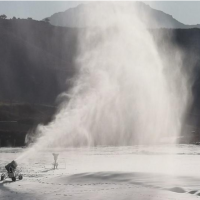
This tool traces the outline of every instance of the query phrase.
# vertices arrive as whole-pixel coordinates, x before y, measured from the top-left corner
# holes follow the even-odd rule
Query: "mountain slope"
[[[0,101],[7,102],[22,102],[38,104],[54,104],[57,96],[59,94],[64,90],[66,90],[68,86],[64,84],[68,78],[72,78],[74,72],[73,61],[73,55],[75,54],[76,42],[76,35],[77,31],[74,29],[55,27],[43,22],[39,22],[31,20],[0,20],[0,66]]]
[[[89,9],[90,10],[101,9],[101,5],[105,2],[98,3],[100,2],[92,2],[85,4],[81,4],[75,8],[71,8],[63,12],[56,13],[49,17],[50,21],[51,24],[56,26],[69,27],[82,27],[95,26],[95,24],[91,22],[90,23],[86,23],[84,19],[85,19],[85,13],[87,13]],[[132,2],[131,1],[130,6],[136,5],[138,8],[139,14],[142,20],[143,21],[147,24],[148,24],[149,28],[179,28],[183,29],[194,28],[200,28],[200,25],[186,25],[180,22],[175,19],[170,15],[158,10],[154,9],[147,5],[141,2]]]

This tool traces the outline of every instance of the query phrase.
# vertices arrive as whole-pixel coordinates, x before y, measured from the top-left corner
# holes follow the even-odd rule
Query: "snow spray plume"
[[[181,126],[188,100],[187,81],[186,77],[181,73],[181,56],[179,52],[174,49],[169,49],[173,51],[174,58],[167,59],[167,54],[164,58],[158,52],[151,35],[148,30],[145,24],[141,22],[138,12],[138,4],[131,2],[95,2],[85,7],[82,11],[82,18],[84,16],[86,29],[80,31],[79,46],[79,52],[76,58],[77,68],[79,72],[69,93],[65,94],[69,97],[69,101],[61,103],[59,112],[55,115],[55,119],[47,126],[38,126],[37,131],[41,136],[33,148],[38,148],[51,146],[114,145],[151,144],[158,143],[166,139],[166,142],[175,142],[180,133]]]

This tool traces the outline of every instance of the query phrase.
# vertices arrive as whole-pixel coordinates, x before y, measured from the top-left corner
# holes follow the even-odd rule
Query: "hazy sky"
[[[30,17],[34,19],[40,20],[50,16],[55,13],[58,12],[64,11],[71,7],[74,7],[81,3],[81,1],[25,1],[0,1],[0,14],[6,14],[8,18],[12,18],[14,16],[18,18],[25,18]],[[155,2],[144,2],[156,9],[161,10],[171,15],[176,19],[181,22],[187,24],[200,24],[200,1],[165,1],[157,1]]]

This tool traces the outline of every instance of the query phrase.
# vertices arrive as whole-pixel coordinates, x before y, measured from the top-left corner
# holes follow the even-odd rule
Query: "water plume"
[[[84,18],[86,28],[80,30],[78,52],[75,61],[78,72],[74,80],[73,88],[62,95],[66,100],[61,103],[59,110],[50,124],[46,126],[38,125],[37,132],[40,136],[33,147],[38,148],[51,146],[74,146],[113,145],[152,144],[163,142],[175,142],[180,133],[189,98],[187,78],[182,72],[182,56],[180,52],[171,45],[170,49],[172,57],[168,55],[168,50],[163,54],[159,51],[148,28],[148,24],[143,23],[140,19],[140,13],[139,11],[140,3],[126,2],[97,2],[86,5],[82,11],[82,18]]]

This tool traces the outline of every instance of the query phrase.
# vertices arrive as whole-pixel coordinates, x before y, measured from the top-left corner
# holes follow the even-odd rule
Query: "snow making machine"
[[[23,175],[21,173],[17,168],[17,164],[16,161],[13,161],[5,166],[6,172],[1,175],[1,181],[2,181],[7,178],[11,178],[13,180],[11,181],[16,181],[17,177],[20,181],[21,180],[23,179]]]

